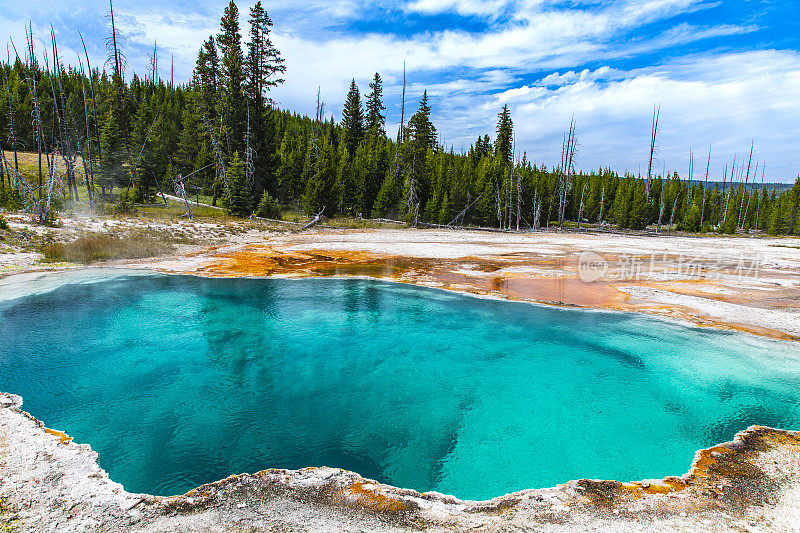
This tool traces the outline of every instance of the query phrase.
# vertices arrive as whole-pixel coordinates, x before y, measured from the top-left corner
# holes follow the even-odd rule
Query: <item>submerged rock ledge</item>
[[[754,425],[738,434],[733,441],[697,452],[689,472],[683,476],[629,483],[583,479],[544,489],[526,490],[485,501],[464,501],[438,493],[422,493],[381,484],[345,470],[324,467],[295,470],[270,469],[252,474],[239,474],[192,490],[181,496],[165,497],[128,493],[98,466],[98,456],[88,444],[77,444],[65,433],[43,427],[43,423],[21,409],[22,397],[0,392],[0,523],[14,531],[196,531],[516,531],[579,531],[592,530],[639,531],[679,529],[698,531],[795,531],[800,524],[800,433]]]

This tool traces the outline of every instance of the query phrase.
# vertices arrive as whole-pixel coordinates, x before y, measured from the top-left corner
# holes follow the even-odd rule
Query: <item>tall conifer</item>
[[[513,148],[513,123],[508,105],[506,103],[498,116],[499,120],[497,126],[497,136],[495,144],[495,152],[498,157],[505,161],[511,162],[513,156],[512,152]]]
[[[382,99],[383,91],[382,80],[380,74],[376,72],[372,81],[369,86],[372,91],[367,95],[366,110],[366,124],[367,130],[373,135],[385,135],[385,117],[382,113],[385,108]]]
[[[359,90],[353,78],[349,89],[344,107],[342,116],[343,140],[351,157],[354,155],[358,144],[364,136],[364,124],[363,109]]]

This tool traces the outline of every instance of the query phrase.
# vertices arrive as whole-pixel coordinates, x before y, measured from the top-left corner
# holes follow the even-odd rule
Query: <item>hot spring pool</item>
[[[386,483],[424,491],[433,490],[469,499],[486,499],[520,489],[543,487],[582,477],[627,480],[679,475],[687,471],[695,450],[728,440],[752,423],[790,429],[800,429],[800,352],[794,344],[739,334],[692,328],[635,315],[557,309],[468,297],[459,294],[380,281],[320,279],[220,279],[149,275],[129,276],[64,285],[51,291],[0,302],[0,390],[23,395],[26,409],[47,424],[89,444],[99,453],[100,465],[129,491],[169,495],[233,474],[271,468],[340,467]]]

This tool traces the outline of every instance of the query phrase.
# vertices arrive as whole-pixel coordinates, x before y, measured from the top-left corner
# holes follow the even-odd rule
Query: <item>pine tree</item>
[[[364,136],[364,121],[362,104],[359,91],[354,79],[353,79],[349,89],[344,107],[342,117],[343,141],[350,156],[354,155],[358,144]]]
[[[239,12],[235,3],[231,0],[225,11],[220,23],[221,31],[217,39],[222,55],[220,77],[220,93],[217,103],[218,114],[222,119],[224,130],[223,137],[230,152],[245,153],[245,134],[247,126],[247,105],[244,93],[244,58],[241,45],[241,35],[239,23]]]
[[[335,188],[336,180],[336,163],[334,149],[330,137],[326,136],[319,149],[319,158],[314,158],[312,149],[308,151],[307,165],[310,176],[307,182],[304,203],[308,214],[315,214],[323,210],[327,217],[335,214],[337,201]]]
[[[635,180],[630,202],[630,211],[628,217],[628,227],[632,229],[641,230],[645,229],[649,222],[647,215],[648,208],[646,186],[644,180]]]
[[[497,127],[497,136],[495,144],[495,152],[502,160],[511,162],[513,156],[512,152],[513,148],[513,123],[508,105],[505,104],[500,114],[498,115],[499,119]]]
[[[226,176],[230,189],[226,207],[228,214],[235,216],[250,216],[252,206],[250,193],[245,174],[245,164],[240,158],[238,152],[234,152],[233,156],[227,170]]]
[[[366,124],[367,130],[374,136],[385,136],[385,117],[382,113],[385,108],[382,99],[383,91],[382,80],[380,74],[376,72],[372,81],[369,86],[372,91],[367,95],[366,112]]]
[[[267,91],[283,82],[285,80],[274,77],[287,71],[281,53],[273,44],[270,38],[271,29],[274,24],[262,6],[260,0],[251,8],[249,21],[251,28],[246,67],[247,71],[247,79],[246,88],[249,97],[257,109],[263,109]]]
[[[284,133],[279,152],[280,164],[277,175],[279,188],[279,198],[287,203],[302,196],[303,190],[300,185],[303,172],[303,167],[306,156],[307,138],[299,120],[291,120]]]
[[[357,177],[357,170],[355,167],[355,155],[351,156],[345,143],[341,143],[339,147],[338,161],[336,179],[336,190],[338,198],[338,212],[347,216],[355,216],[358,202]]]
[[[430,149],[435,149],[437,132],[430,119],[431,109],[428,101],[427,92],[425,89],[417,111],[408,122],[408,134],[405,138],[412,140],[420,152],[424,152]]]
[[[103,127],[100,138],[100,146],[103,153],[103,159],[99,170],[100,184],[105,195],[105,188],[113,189],[114,187],[127,185],[127,175],[123,167],[126,157],[126,152],[118,123],[117,123],[115,114],[113,110],[109,110],[105,117]]]
[[[220,78],[220,63],[215,39],[212,34],[208,40],[204,42],[198,54],[193,80],[193,85],[200,93],[200,97],[196,103],[201,116],[213,123],[216,111],[215,109]]]
[[[247,117],[250,134],[250,146],[253,162],[253,202],[258,201],[266,191],[271,197],[279,193],[278,175],[280,164],[278,153],[281,137],[276,128],[275,117],[271,99],[267,95],[269,90],[284,82],[278,76],[286,71],[283,58],[272,42],[270,36],[273,23],[259,0],[250,11],[250,31],[245,69],[246,73],[245,90],[248,102]]]
[[[688,232],[699,232],[701,228],[700,227],[700,222],[701,210],[698,204],[694,203],[690,208],[683,223],[683,229]]]

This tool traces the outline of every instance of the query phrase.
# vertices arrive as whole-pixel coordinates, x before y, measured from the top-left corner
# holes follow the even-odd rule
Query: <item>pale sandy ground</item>
[[[385,260],[402,268],[391,277],[404,281],[545,303],[645,312],[717,327],[733,327],[765,335],[800,337],[800,239],[737,238],[651,237],[607,234],[564,234],[560,233],[512,234],[432,230],[383,229],[316,232],[284,235],[242,234],[235,243],[191,257],[150,262],[148,266],[169,271],[208,275],[243,274],[293,274],[290,268],[280,271],[235,265],[237,253],[248,255],[238,263],[257,261],[257,256],[311,254],[309,261],[298,264],[295,275],[315,274],[309,263],[321,262],[315,255],[336,251],[336,264],[346,265],[350,253],[368,254],[352,260],[356,263]],[[588,250],[607,260],[609,271],[598,283],[581,283],[579,273],[579,257]],[[553,280],[550,284],[525,285],[528,280]],[[352,271],[356,275],[371,273]]]
[[[381,485],[337,469],[278,470],[229,478],[172,499],[130,494],[98,468],[94,452],[61,434],[47,433],[41,423],[19,410],[20,399],[0,393],[0,522],[22,531],[378,531],[800,531],[800,434],[755,428],[738,436],[735,442],[698,453],[691,471],[682,477],[636,483],[573,481],[551,489],[525,491],[486,502],[468,502]],[[650,313],[713,327],[733,327],[771,336],[800,336],[800,239],[653,237],[548,233],[526,235],[432,230],[317,230],[303,233],[279,232],[257,224],[194,223],[177,221],[145,224],[217,241],[215,245],[187,245],[171,256],[139,261],[121,261],[109,266],[212,276],[241,275],[370,275],[499,297]],[[0,273],[26,273],[0,278],[0,299],[48,290],[69,280],[70,276],[49,276],[34,271],[73,269],[68,265],[40,265],[37,254],[4,253],[0,248]],[[14,231],[54,231],[64,238],[90,232],[112,231],[144,223],[95,219],[68,220],[57,230],[30,228],[24,221],[12,220]],[[610,262],[606,280],[588,284],[579,279],[579,255],[590,249]],[[618,276],[627,259],[665,253],[669,254],[639,276]],[[87,283],[115,273],[111,270],[73,272]],[[736,263],[758,261],[758,272],[737,272]]]

